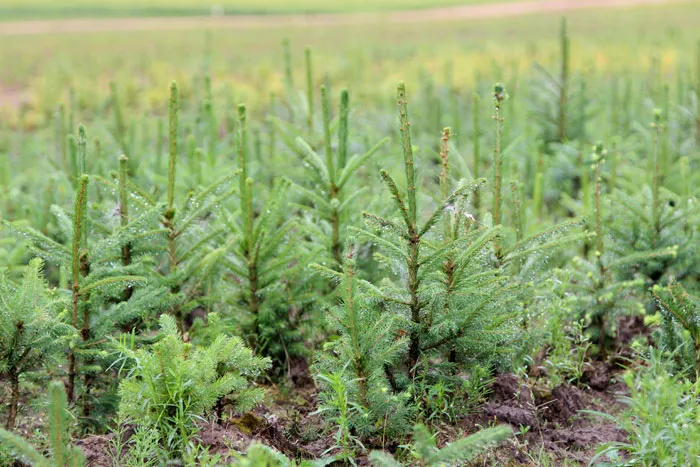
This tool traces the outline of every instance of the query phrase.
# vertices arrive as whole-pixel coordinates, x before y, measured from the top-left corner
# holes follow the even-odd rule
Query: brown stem
[[[598,319],[599,333],[599,341],[600,357],[603,358],[606,354],[606,347],[605,349],[606,344],[605,331],[605,317],[601,314]]]
[[[71,349],[68,356],[68,380],[66,384],[66,388],[67,396],[68,401],[73,401],[74,395],[75,382],[76,368],[76,359],[75,352]]]
[[[353,362],[358,381],[360,392],[360,401],[364,407],[368,407],[368,402],[367,397],[368,393],[367,380],[367,374],[365,370],[364,357],[360,347],[358,334],[353,284],[355,275],[354,264],[352,261],[355,252],[351,251],[347,255],[349,260],[346,264],[345,272],[347,279],[346,291],[345,292],[346,307],[349,319],[349,334],[352,340],[353,348]]]
[[[19,376],[16,371],[11,371],[9,374],[11,397],[10,395],[9,411],[7,420],[5,426],[5,430],[10,431],[14,429],[18,408],[19,400]]]
[[[68,357],[68,381],[66,385],[67,398],[70,403],[74,400],[75,390],[75,381],[77,370],[77,362],[74,348],[70,349]],[[79,284],[74,281],[72,288],[73,292],[72,297],[72,322],[73,326],[77,331],[78,327],[77,319],[79,300],[80,295],[79,290]]]
[[[340,240],[340,217],[338,211],[334,208],[331,215],[332,236],[331,241],[331,251],[336,264],[342,265],[342,246]],[[330,196],[331,201],[333,200],[337,200],[338,192],[339,191],[335,183],[331,183]]]
[[[223,416],[224,404],[223,397],[222,397],[217,400],[215,407],[215,409],[217,424],[221,425],[223,421]]]
[[[82,345],[85,347],[91,336],[89,309],[88,301],[89,299],[89,295],[82,296],[82,303],[75,304],[78,306],[82,305],[83,317],[83,321],[81,331]],[[86,399],[89,394],[93,379],[92,376],[87,373],[83,375],[83,415],[85,418],[89,417],[90,411],[90,407]],[[80,257],[80,272],[82,277],[86,277],[89,273],[90,267],[87,256],[87,253],[83,251]],[[88,365],[93,362],[87,361]]]
[[[167,231],[168,241],[169,274],[172,274],[176,271],[178,263],[176,248],[176,238],[178,237],[178,233],[174,225],[174,217],[175,213],[174,209],[167,209],[161,222]],[[175,319],[179,328],[180,332],[184,332],[184,318],[178,305],[175,305],[171,312]],[[180,291],[180,285],[176,284],[171,287],[171,293],[175,294]]]
[[[86,372],[83,376],[83,390],[82,395],[83,407],[83,417],[85,418],[89,417],[90,411],[90,407],[87,401],[87,397],[89,394],[92,383],[92,376]],[[90,337],[89,314],[89,310],[87,304],[83,304],[83,325],[81,331],[81,336],[84,347]],[[91,362],[87,361],[88,365]]]
[[[251,346],[253,350],[256,350],[257,338],[259,334],[259,320],[260,300],[258,296],[258,276],[255,262],[249,261],[248,271],[249,273],[249,291],[250,295],[249,304],[250,309],[253,314],[253,324],[252,341]]]
[[[335,261],[338,265],[342,264],[342,246],[340,242],[340,225],[338,212],[334,210],[331,218],[332,232],[331,249],[333,257]]]
[[[420,317],[421,305],[418,294],[420,282],[418,277],[420,237],[416,233],[410,241],[408,249],[409,249],[408,269],[409,274],[408,281],[408,286],[411,298],[410,301],[410,309],[411,319],[413,324],[410,336],[409,352],[410,370],[412,376],[415,376],[415,369],[419,359],[420,351],[420,329],[421,321]]]

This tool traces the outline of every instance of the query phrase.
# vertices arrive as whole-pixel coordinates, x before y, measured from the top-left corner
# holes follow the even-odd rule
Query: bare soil
[[[421,23],[429,21],[439,21],[481,19],[518,16],[541,13],[554,13],[586,9],[627,7],[649,5],[660,5],[672,3],[689,3],[694,0],[540,0],[510,3],[506,2],[380,13],[338,14],[245,15],[210,17],[80,19],[56,20],[42,20],[7,22],[0,22],[0,36],[32,35],[45,34],[151,30],[182,30],[203,28],[238,29],[276,28],[281,27],[316,27],[345,25],[401,23]]]
[[[599,444],[612,441],[626,441],[626,434],[610,421],[580,415],[579,410],[593,410],[614,414],[623,409],[617,398],[624,390],[624,386],[614,381],[610,368],[605,365],[596,367],[608,379],[605,391],[563,384],[552,389],[526,385],[513,374],[502,374],[492,383],[489,401],[476,412],[459,420],[455,424],[433,427],[442,446],[463,435],[496,422],[510,425],[517,436],[487,456],[507,465],[533,465],[535,453],[543,450],[555,461],[569,465],[587,465]],[[252,441],[260,441],[293,458],[318,458],[333,445],[332,433],[325,431],[322,419],[313,413],[317,406],[317,394],[312,385],[293,390],[287,397],[276,397],[274,402],[241,417],[229,417],[223,424],[204,423],[198,436],[202,445],[208,448],[210,453],[228,454],[230,450],[245,451]],[[89,467],[107,467],[113,465],[109,453],[111,435],[90,437],[76,442],[86,454]],[[369,465],[364,455],[356,459],[358,466]],[[473,465],[488,465],[487,459],[480,459]],[[126,430],[127,439],[134,430]]]

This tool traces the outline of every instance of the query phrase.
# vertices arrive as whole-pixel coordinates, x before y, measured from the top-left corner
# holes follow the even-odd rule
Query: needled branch
[[[346,166],[348,149],[349,109],[349,92],[346,88],[341,91],[339,114],[338,139],[338,169],[340,170]]]
[[[87,252],[81,248],[81,240],[83,237],[86,225],[87,195],[87,188],[89,179],[87,175],[80,177],[74,208],[73,230],[72,249],[72,306],[71,310],[72,324],[75,329],[79,329],[78,318],[78,313],[81,301],[80,280],[81,276],[87,275]],[[69,366],[68,373],[67,392],[69,401],[73,401],[75,396],[75,381],[78,367],[75,349],[71,348],[69,352],[68,360]]]
[[[493,117],[496,123],[496,132],[494,150],[494,193],[493,222],[494,226],[501,225],[501,217],[502,195],[501,191],[502,179],[502,156],[501,145],[502,131],[504,118],[501,116],[502,104],[506,98],[506,92],[504,86],[500,84],[496,84],[494,88],[494,99],[495,113]],[[499,236],[494,241],[495,252],[498,259],[502,260],[502,252]]]
[[[327,88],[324,84],[321,88],[321,99],[323,119],[324,148],[325,152],[325,160],[331,186],[330,187],[332,195],[334,194],[336,181],[336,165],[333,156],[330,123],[331,118],[330,113],[330,100],[328,94]]]
[[[174,195],[175,187],[176,167],[178,155],[178,90],[176,82],[173,81],[170,88],[169,123],[169,161],[168,180],[167,203],[167,209],[165,213],[163,223],[168,233],[168,249],[170,265],[170,271],[173,273],[177,266],[177,260],[175,242],[177,234],[174,225],[175,208],[174,207]]]
[[[77,172],[82,175],[87,173],[87,141],[86,130],[84,125],[80,124],[78,128],[78,138],[77,142],[78,146],[78,163]]]

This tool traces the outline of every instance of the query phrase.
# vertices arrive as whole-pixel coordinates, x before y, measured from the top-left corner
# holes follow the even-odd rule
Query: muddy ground
[[[543,450],[559,465],[587,465],[601,443],[625,440],[626,435],[613,424],[602,419],[580,414],[579,410],[591,410],[614,414],[624,408],[616,398],[625,393],[625,386],[615,380],[620,369],[603,362],[594,362],[587,368],[582,383],[578,386],[563,384],[551,389],[524,383],[512,374],[504,374],[497,377],[490,387],[488,401],[474,413],[459,419],[456,424],[433,427],[438,433],[439,444],[443,445],[463,435],[494,424],[503,423],[510,425],[517,436],[478,461],[478,465],[492,465],[494,460],[503,465],[536,465],[537,456]],[[220,424],[212,422],[202,425],[199,435],[202,445],[209,448],[210,453],[228,454],[230,449],[244,451],[252,441],[261,441],[293,458],[318,458],[333,445],[332,433],[324,432],[322,419],[313,413],[317,407],[317,392],[311,383],[291,390],[289,395],[241,417],[230,417]],[[113,466],[109,453],[111,435],[90,437],[76,442],[86,453],[89,467]],[[358,465],[368,465],[366,457],[357,458]],[[134,431],[126,430],[127,438]]]

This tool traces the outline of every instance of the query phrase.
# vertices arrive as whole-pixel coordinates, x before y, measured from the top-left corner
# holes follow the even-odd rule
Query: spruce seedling
[[[334,152],[332,143],[333,131],[333,123],[331,119],[331,106],[327,88],[321,85],[322,122],[323,132],[323,155],[318,154],[309,142],[300,135],[294,137],[294,130],[284,126],[278,118],[272,120],[280,130],[284,141],[304,160],[312,185],[293,183],[293,187],[313,206],[311,207],[304,203],[303,208],[314,213],[328,225],[328,230],[314,228],[314,234],[321,237],[337,267],[342,264],[345,232],[348,224],[352,222],[356,210],[354,204],[360,196],[366,192],[366,188],[355,189],[352,194],[347,194],[352,188],[353,178],[357,171],[390,140],[386,137],[363,154],[354,154],[348,161],[349,101],[349,94],[347,90],[341,91],[339,118],[337,122],[337,132],[338,148]]]
[[[343,388],[341,396],[345,401],[344,427],[339,429],[348,437],[351,430],[365,439],[381,430],[383,436],[400,436],[409,429],[411,412],[407,405],[406,394],[394,395],[389,390],[390,384],[384,367],[398,364],[406,350],[406,340],[395,336],[401,331],[395,315],[381,312],[373,303],[372,292],[379,293],[374,286],[358,277],[354,248],[350,246],[345,256],[342,273],[317,264],[311,266],[330,279],[338,282],[339,301],[330,307],[329,324],[340,336],[338,340],[325,346],[328,352],[321,355],[316,365],[319,372],[328,373],[320,379],[323,400],[336,401],[321,412],[338,413],[339,384]]]
[[[203,107],[204,116],[209,134],[207,140],[207,162],[209,166],[213,168],[215,166],[217,159],[217,146],[219,138],[218,123],[214,104],[214,100],[212,92],[211,78],[209,75],[205,75],[205,99]],[[201,184],[201,165],[198,170],[200,172],[198,182]]]
[[[298,286],[295,277],[317,253],[317,249],[307,249],[297,241],[294,222],[283,218],[284,203],[289,183],[284,180],[276,182],[267,200],[258,213],[256,211],[253,180],[250,176],[247,119],[246,105],[238,105],[238,130],[236,149],[240,174],[239,185],[239,205],[238,216],[227,214],[225,221],[228,228],[238,239],[226,263],[236,278],[236,286],[242,296],[243,310],[248,316],[242,319],[245,334],[255,351],[272,357],[277,370],[285,361],[289,371],[290,359],[301,352],[298,326],[290,323],[289,308],[298,306],[305,293]]]
[[[615,241],[610,245],[618,255],[623,256],[634,254],[637,258],[632,267],[620,272],[621,277],[628,278],[636,275],[644,279],[648,287],[658,284],[666,284],[674,278],[691,277],[698,264],[697,257],[696,227],[700,210],[693,196],[687,198],[674,193],[664,187],[662,183],[663,174],[660,159],[663,134],[666,130],[661,111],[655,111],[654,120],[651,124],[652,138],[649,183],[640,187],[635,179],[626,180],[628,190],[616,190],[613,198],[615,203],[625,207],[612,219],[608,227],[614,234]]]
[[[83,298],[80,287],[81,277],[85,277],[89,271],[89,265],[87,253],[83,240],[85,233],[87,210],[88,183],[89,179],[87,175],[83,175],[80,179],[75,200],[71,257],[71,275],[72,305],[71,310],[72,324],[75,329],[79,330],[78,317]],[[68,356],[69,365],[67,390],[68,400],[73,402],[75,391],[75,380],[78,373],[77,362],[75,350],[71,349]],[[87,332],[80,332],[83,340],[87,340]],[[83,326],[88,327],[87,319]],[[85,306],[84,311],[87,315],[87,310]]]
[[[193,309],[211,303],[211,282],[226,253],[233,246],[233,238],[227,234],[219,216],[219,207],[236,192],[231,182],[239,174],[235,170],[220,177],[206,187],[197,187],[188,192],[186,199],[182,202],[176,197],[179,150],[179,97],[177,84],[172,82],[170,88],[169,113],[169,138],[167,187],[157,192],[164,193],[165,199],[162,203],[134,184],[124,175],[124,190],[108,181],[100,181],[133,201],[132,205],[145,212],[134,220],[128,219],[129,225],[141,225],[141,232],[137,233],[137,241],[128,242],[133,264],[136,254],[148,260],[147,255],[165,255],[164,260],[155,268],[148,268],[147,273],[156,291],[152,291],[152,297],[159,297],[161,301],[149,300],[141,294],[134,303],[140,303],[146,310],[159,310],[168,309],[175,318],[181,331],[185,332],[187,327],[186,318]],[[200,175],[196,168],[201,167],[202,150],[195,147],[191,155],[195,179]],[[151,223],[154,216],[160,216],[158,225]],[[167,297],[163,297],[163,287],[170,291]],[[157,238],[154,245],[147,241],[153,237]],[[122,226],[121,230],[131,233],[129,228]],[[142,265],[132,264],[132,269]],[[149,304],[141,303],[145,298]]]
[[[176,169],[178,157],[178,120],[179,100],[177,83],[173,81],[170,87],[169,114],[169,154],[167,196],[167,207],[162,220],[163,226],[167,232],[169,268],[168,274],[176,274],[178,262],[176,245],[177,231],[174,223],[175,213],[174,202]],[[173,311],[178,323],[180,330],[184,328],[183,321],[184,317],[180,308],[177,305]],[[180,290],[179,284],[175,283],[171,287],[171,292],[176,295]]]
[[[594,259],[574,258],[574,276],[576,280],[572,282],[580,310],[587,315],[587,321],[596,341],[601,356],[605,355],[608,347],[607,337],[618,313],[636,311],[640,308],[636,293],[645,282],[641,277],[626,277],[626,271],[641,261],[673,255],[675,250],[671,248],[630,253],[616,248],[620,233],[613,224],[605,223],[602,212],[601,193],[602,188],[601,171],[607,152],[601,142],[594,146],[593,160],[595,169],[594,180],[595,248]],[[608,236],[612,236],[609,246],[604,241]]]
[[[66,344],[72,333],[72,328],[62,322],[62,317],[58,314],[67,304],[49,289],[42,275],[42,261],[38,258],[31,260],[25,271],[22,281],[17,284],[12,283],[4,271],[0,275],[0,358],[0,375],[10,383],[9,408],[5,428],[10,431],[15,427],[20,395],[20,377],[31,371],[35,371],[44,366],[57,365],[62,359]]]
[[[500,295],[492,288],[500,280],[493,275],[499,267],[489,269],[484,274],[471,276],[479,260],[485,260],[488,246],[500,232],[497,228],[481,230],[477,229],[464,236],[460,234],[459,242],[434,241],[434,236],[441,237],[436,228],[448,213],[454,212],[455,217],[450,225],[462,231],[472,223],[471,216],[462,211],[470,194],[485,182],[480,179],[473,184],[461,187],[445,198],[423,224],[418,215],[415,161],[411,137],[405,86],[401,82],[398,87],[398,101],[406,183],[406,195],[402,194],[393,178],[383,169],[380,174],[392,197],[400,220],[394,220],[363,212],[368,227],[379,233],[367,230],[356,230],[363,238],[376,244],[382,250],[374,257],[391,269],[398,268],[403,271],[396,282],[386,279],[384,287],[371,293],[390,310],[398,315],[403,326],[402,333],[408,337],[409,345],[405,355],[403,368],[408,370],[409,380],[428,375],[428,368],[420,363],[438,349],[458,347],[468,359],[481,354],[470,340],[485,327],[491,330],[496,341],[504,337],[512,311],[509,307],[491,308]],[[460,293],[462,300],[447,304],[451,290],[457,290],[461,287],[473,287],[475,292],[483,284],[484,290],[471,296],[466,293]],[[454,258],[455,288],[445,280],[443,264]],[[395,375],[399,368],[391,366],[389,373]],[[482,339],[481,348],[486,348]],[[450,238],[457,238],[453,232]]]
[[[67,278],[60,281],[61,287],[69,289],[70,303],[68,307],[69,321],[79,338],[70,342],[68,353],[68,371],[66,387],[70,402],[75,401],[78,390],[78,382],[82,376],[83,417],[89,417],[90,409],[87,400],[96,374],[100,368],[100,362],[106,337],[114,328],[141,316],[152,307],[139,300],[124,304],[120,303],[125,289],[146,282],[146,278],[135,274],[140,265],[126,265],[120,264],[123,259],[124,247],[149,236],[143,233],[144,223],[156,218],[153,212],[148,212],[133,221],[115,228],[108,227],[93,219],[88,219],[88,191],[89,177],[83,174],[78,181],[72,218],[57,206],[53,206],[51,211],[57,221],[61,236],[66,239],[67,245],[63,245],[35,230],[22,225],[3,222],[5,226],[28,239],[30,249],[35,255],[45,258],[48,263],[68,273]],[[156,300],[162,299],[151,289],[144,291]],[[88,226],[94,230],[88,243]],[[113,192],[119,193],[119,186],[112,186]],[[103,313],[100,320],[96,320],[99,311]]]
[[[427,309],[421,353],[426,360],[435,350],[442,353],[447,369],[445,373],[451,375],[456,365],[495,358],[512,350],[508,343],[513,331],[510,325],[518,313],[518,307],[515,303],[520,294],[520,285],[517,280],[506,286],[506,273],[510,263],[494,262],[490,246],[501,234],[502,226],[488,227],[481,225],[469,211],[470,205],[466,196],[450,200],[449,159],[449,143],[450,131],[448,127],[443,130],[441,149],[442,171],[440,175],[442,205],[446,207],[443,216],[442,246],[428,244],[432,258],[424,262],[441,266],[439,271],[422,271],[424,276],[438,279],[436,284],[424,283],[425,290],[432,290],[431,304]],[[466,187],[468,195],[477,191],[483,180],[474,185]],[[431,370],[433,374],[443,365],[433,365]],[[489,338],[483,338],[484,331],[491,333]],[[509,293],[504,295],[504,285]],[[445,382],[438,379],[438,384]],[[428,374],[427,367],[423,373]]]
[[[651,289],[651,294],[662,312],[665,322],[663,328],[665,341],[670,345],[681,370],[690,374],[695,381],[700,377],[700,298],[692,295],[685,290],[681,284],[674,282],[664,287],[656,285]]]

